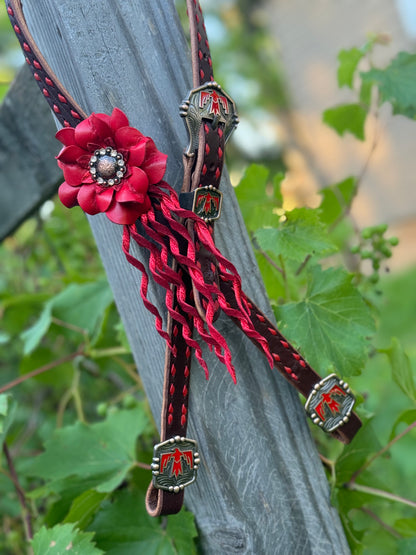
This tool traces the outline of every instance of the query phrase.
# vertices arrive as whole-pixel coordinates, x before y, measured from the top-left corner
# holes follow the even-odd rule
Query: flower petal
[[[105,212],[108,208],[110,205],[113,198],[114,193],[114,189],[110,187],[108,188],[104,188],[100,191],[96,190],[96,200],[97,208],[98,206],[100,212]]]
[[[122,127],[128,127],[129,125],[129,121],[126,115],[120,109],[116,108],[114,108],[110,118],[110,124],[111,128],[114,132],[118,129]]]
[[[156,147],[152,139],[150,139],[146,145],[146,155],[144,161],[141,166],[144,170],[148,176],[150,184],[155,184],[160,182],[165,174],[167,161],[167,155],[159,151]]]
[[[75,139],[74,137],[75,129],[71,127],[67,127],[69,128],[64,128],[58,131],[55,136],[60,142],[66,146],[69,146],[75,144]]]
[[[65,181],[71,186],[79,186],[85,183],[88,178],[90,174],[88,170],[78,165],[74,164],[70,165],[62,165],[61,168],[62,168]]]
[[[123,203],[130,202],[141,203],[144,201],[145,195],[140,193],[137,193],[131,190],[126,186],[125,186],[118,191],[117,190],[115,197],[117,202]]]
[[[121,127],[115,131],[114,138],[115,138],[116,148],[121,149],[128,149],[133,146],[137,144],[143,137],[142,133],[136,129],[132,127]]]
[[[107,217],[113,222],[119,224],[133,224],[143,212],[141,210],[139,205],[135,203],[124,203],[120,204],[114,200],[110,207],[106,212]]]
[[[137,145],[130,148],[128,152],[128,162],[130,166],[140,167],[144,160],[146,152],[146,141],[140,141]]]
[[[60,200],[67,208],[71,208],[78,205],[77,196],[79,191],[79,187],[73,187],[69,185],[64,181],[60,186],[58,190],[58,195]]]
[[[70,145],[63,148],[58,155],[57,159],[64,164],[77,164],[80,159],[84,159],[86,155],[89,157],[88,153],[86,151],[75,145]]]
[[[97,205],[96,198],[96,185],[85,185],[80,187],[77,199],[80,206],[85,212],[91,215],[94,215],[100,212],[100,211]]]
[[[128,185],[129,189],[137,193],[143,194],[147,192],[149,184],[149,180],[145,172],[140,168],[134,167],[130,167],[131,174],[126,180],[126,184]]]
[[[103,118],[96,114],[92,114],[88,118],[79,123],[75,129],[75,141],[78,146],[90,152],[94,149],[95,145],[105,146],[106,142],[113,134],[111,129],[107,123],[105,122]],[[93,147],[90,146],[92,143]]]

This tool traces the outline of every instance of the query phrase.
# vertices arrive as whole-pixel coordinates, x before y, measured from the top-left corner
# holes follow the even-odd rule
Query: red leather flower
[[[152,139],[145,136],[136,129],[130,126],[126,115],[116,107],[110,116],[103,114],[93,114],[78,124],[76,128],[64,128],[56,134],[57,139],[63,143],[64,147],[57,157],[59,167],[63,170],[65,180],[59,188],[59,198],[66,207],[71,208],[78,205],[87,213],[93,215],[104,211],[112,222],[120,224],[133,224],[139,216],[147,212],[151,206],[148,194],[148,187],[161,181],[165,172],[167,156],[158,151]]]

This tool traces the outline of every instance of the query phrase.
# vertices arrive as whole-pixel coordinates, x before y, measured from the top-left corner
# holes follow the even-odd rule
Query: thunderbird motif
[[[200,461],[195,440],[176,436],[159,444],[154,447],[154,454],[153,461],[151,466],[153,475],[153,483],[156,488],[176,493],[180,492],[185,487],[195,481],[198,467]]]

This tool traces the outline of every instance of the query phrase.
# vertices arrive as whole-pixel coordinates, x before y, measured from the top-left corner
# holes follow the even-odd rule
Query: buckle
[[[344,424],[349,420],[353,407],[355,403],[355,399],[347,383],[336,376],[336,374],[331,374],[316,384],[312,390],[305,404],[305,409],[313,422],[327,432],[331,432]]]
[[[214,129],[220,123],[225,124],[223,129],[225,142],[228,140],[239,121],[236,109],[236,105],[229,95],[223,91],[220,85],[213,81],[206,83],[202,86],[190,91],[187,97],[180,106],[180,116],[185,119],[185,123],[188,129],[190,141],[185,153],[188,157],[193,155],[198,148],[199,140],[199,132],[203,119],[212,121]]]
[[[196,480],[198,466],[200,462],[197,444],[195,440],[190,439],[178,436],[174,437],[154,446],[154,450],[153,461],[151,465],[154,487],[160,489],[174,493],[178,493]]]

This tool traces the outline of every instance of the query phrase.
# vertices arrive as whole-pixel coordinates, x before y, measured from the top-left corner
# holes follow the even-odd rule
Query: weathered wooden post
[[[277,373],[271,371],[265,359],[228,319],[220,319],[219,328],[231,347],[238,374],[238,383],[235,387],[224,369],[210,353],[204,353],[212,375],[208,383],[196,362],[193,367],[190,409],[190,437],[197,437],[203,459],[197,482],[187,489],[186,503],[196,516],[204,553],[314,553],[349,553],[337,512],[330,505],[328,486],[297,395]],[[169,155],[166,180],[178,190],[181,183],[182,151],[187,142],[186,132],[178,114],[178,107],[191,86],[188,50],[173,2],[166,0],[125,0],[116,4],[110,0],[26,0],[24,7],[28,25],[42,52],[61,80],[86,112],[111,112],[114,105],[126,112],[132,124],[153,138],[158,148]],[[111,224],[103,214],[89,218],[156,421],[160,419],[164,346],[154,329],[153,318],[142,306],[139,291],[140,276],[136,270],[127,264],[121,249],[121,227]],[[271,313],[251,248],[232,189],[227,179],[223,179],[225,210],[216,228],[217,243],[224,254],[235,263],[242,277],[244,288],[267,313]],[[164,314],[164,294],[156,288],[151,288],[151,299]]]

